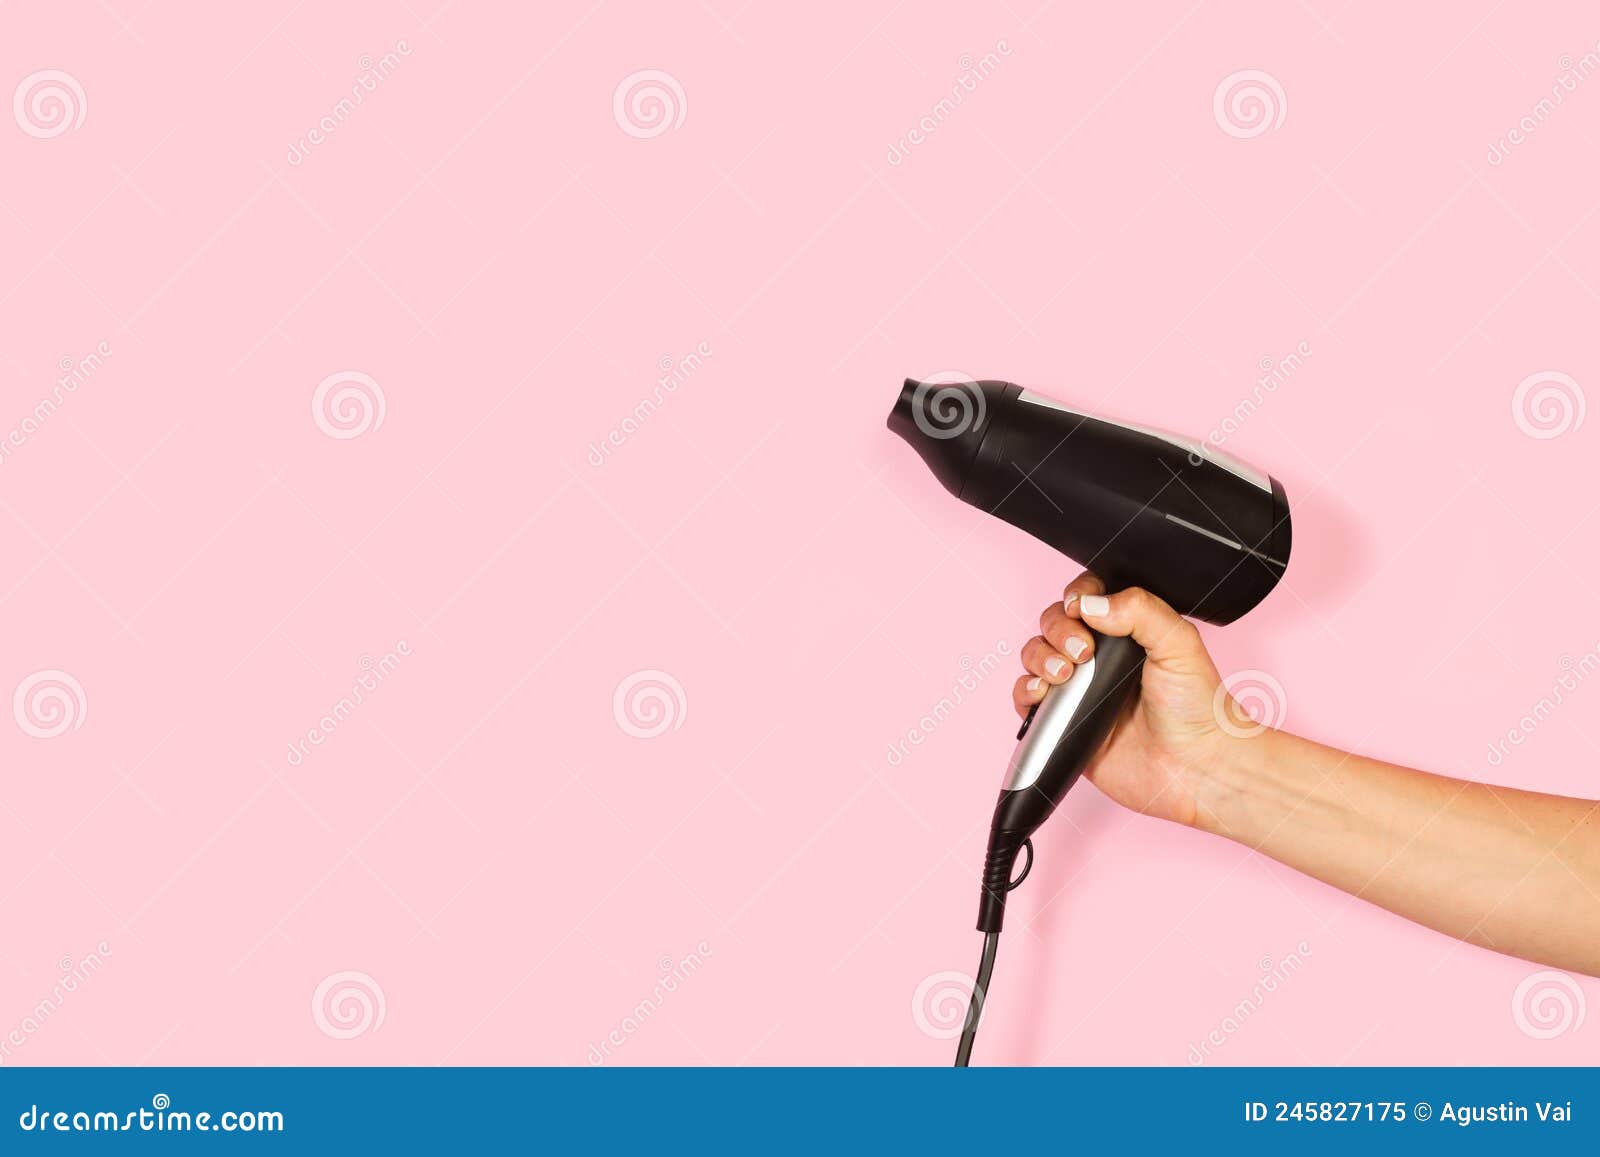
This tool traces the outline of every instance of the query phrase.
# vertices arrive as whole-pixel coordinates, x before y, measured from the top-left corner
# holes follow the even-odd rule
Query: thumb
[[[1198,629],[1163,600],[1141,588],[1130,588],[1111,595],[1083,595],[1079,604],[1083,620],[1096,630],[1110,636],[1130,636],[1145,649],[1149,660],[1161,666],[1181,668],[1190,665],[1197,656],[1205,662],[1205,653]]]

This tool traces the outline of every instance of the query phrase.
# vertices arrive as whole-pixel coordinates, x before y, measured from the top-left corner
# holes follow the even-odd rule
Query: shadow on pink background
[[[1446,20],[1371,4],[1116,11],[1032,2],[984,11],[867,3],[784,18],[738,4],[557,6],[516,14],[463,4],[211,7],[111,2],[87,14],[54,4],[6,6],[0,77],[19,99],[0,128],[3,383],[4,689],[49,675],[0,734],[0,1059],[5,1063],[948,1063],[959,1005],[938,973],[970,970],[981,836],[1016,725],[1008,701],[1017,651],[1073,569],[1042,546],[950,499],[882,425],[901,378],[949,370],[1022,382],[1092,410],[1204,436],[1240,413],[1224,445],[1282,478],[1295,505],[1295,555],[1284,587],[1238,628],[1206,633],[1222,671],[1265,670],[1284,687],[1289,728],[1366,753],[1538,790],[1594,795],[1600,686],[1586,685],[1494,767],[1487,754],[1570,666],[1598,649],[1592,427],[1578,407],[1600,371],[1593,340],[1600,254],[1594,175],[1600,24],[1587,6],[1460,5]],[[1594,1024],[1526,1032],[1527,964],[1445,940],[1230,845],[1124,813],[1085,787],[1039,840],[1039,872],[1014,898],[979,1061],[1184,1064],[1217,1031],[1205,1063],[1562,1063],[1594,1060]],[[1246,69],[1268,73],[1266,123],[1213,107],[1219,85]],[[1301,965],[1230,1029],[1263,975],[1293,953]],[[1553,410],[1512,404],[1527,379],[1558,383]],[[1305,348],[1270,391],[1258,379]]]

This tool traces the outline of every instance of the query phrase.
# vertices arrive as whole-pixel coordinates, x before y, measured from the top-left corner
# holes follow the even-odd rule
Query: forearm
[[[1345,753],[1284,733],[1268,731],[1232,743],[1196,787],[1196,827],[1226,836],[1337,887],[1439,931],[1518,957],[1600,976],[1600,817],[1596,803],[1450,779]]]

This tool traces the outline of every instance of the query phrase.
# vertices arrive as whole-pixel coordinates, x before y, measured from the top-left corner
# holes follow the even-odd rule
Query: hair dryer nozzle
[[[907,378],[888,420],[887,427],[912,446],[946,490],[959,498],[1006,390],[1018,388],[999,382],[979,382],[961,379],[923,381]]]

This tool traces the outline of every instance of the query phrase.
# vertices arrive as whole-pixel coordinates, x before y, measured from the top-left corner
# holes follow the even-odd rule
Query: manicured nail
[[[1063,603],[1064,609],[1069,609],[1075,602],[1079,600],[1080,596],[1078,592],[1073,592],[1065,598]]]
[[[1046,661],[1045,665],[1047,673],[1051,676],[1059,676],[1065,669],[1067,664],[1065,660],[1058,656],[1054,656]]]
[[[1103,617],[1110,613],[1108,597],[1097,595],[1086,595],[1081,600],[1081,612],[1085,615],[1097,617]]]
[[[1087,649],[1087,644],[1081,639],[1071,635],[1065,642],[1065,648],[1074,661],[1081,660]]]
[[[1030,692],[1036,692],[1040,690],[1043,685],[1043,679],[1039,677],[1034,677],[1027,682],[1026,689]]]

